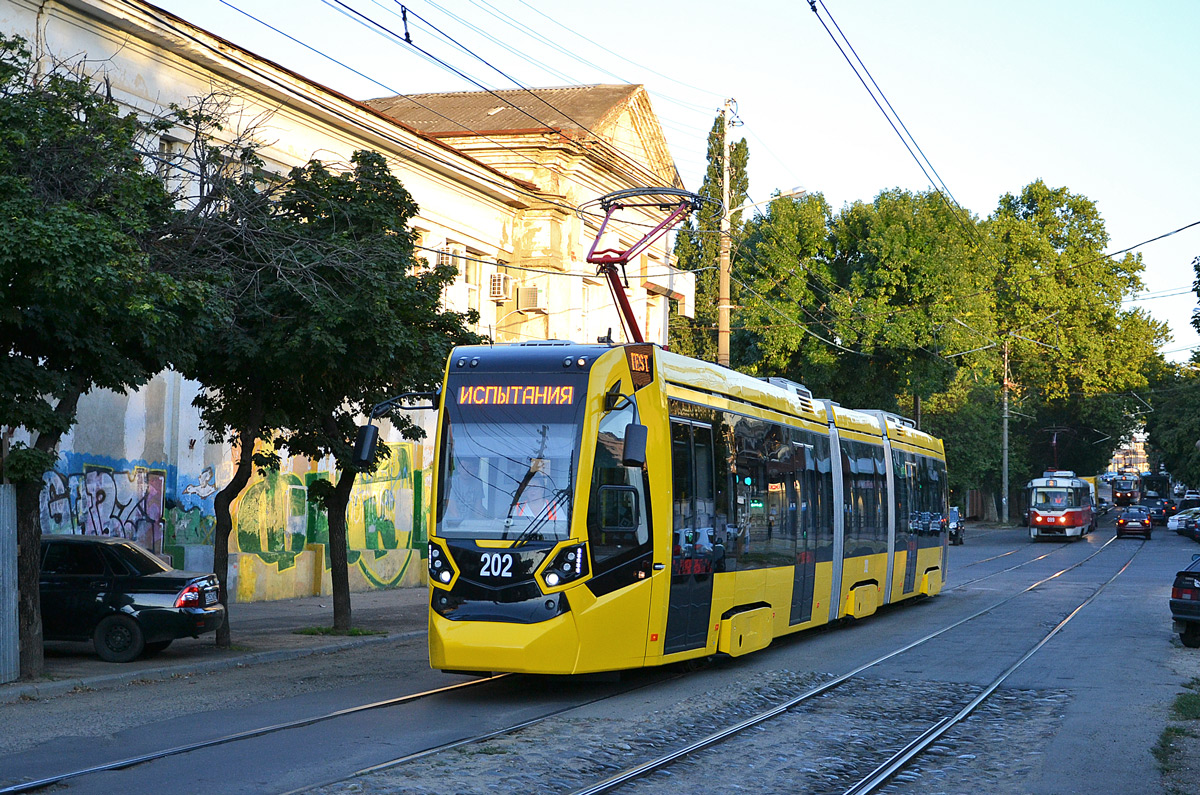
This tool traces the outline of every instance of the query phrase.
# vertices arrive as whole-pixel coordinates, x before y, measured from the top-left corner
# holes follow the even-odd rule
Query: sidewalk
[[[76,689],[113,687],[136,681],[211,672],[255,663],[272,662],[366,645],[388,643],[425,637],[427,630],[427,588],[416,587],[351,594],[352,623],[355,628],[386,633],[381,635],[337,636],[295,634],[298,629],[333,626],[332,596],[308,597],[287,600],[229,605],[232,647],[225,649],[216,648],[213,633],[174,641],[171,646],[154,657],[125,664],[104,662],[96,655],[90,643],[46,643],[45,676],[38,682],[16,682],[0,685],[0,703],[57,696]]]

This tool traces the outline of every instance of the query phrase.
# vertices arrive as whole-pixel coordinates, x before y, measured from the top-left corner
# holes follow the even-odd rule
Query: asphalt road
[[[1117,577],[1003,687],[1065,695],[1051,735],[1017,790],[1032,793],[1149,793],[1162,791],[1151,750],[1166,723],[1167,711],[1182,683],[1200,674],[1200,650],[1183,649],[1171,632],[1167,601],[1173,576],[1200,546],[1160,527],[1149,542],[1122,538],[1100,550],[1113,535],[1111,514],[1096,534],[1075,543],[1031,543],[1022,529],[985,529],[969,524],[965,545],[951,548],[947,589],[937,598],[886,612],[850,626],[780,641],[765,651],[592,705],[579,713],[619,722],[780,670],[839,674],[991,605],[1098,552],[1094,558],[984,616],[886,664],[872,675],[889,679],[986,685],[1111,576]],[[290,660],[0,706],[0,781],[39,775],[386,698],[465,680],[427,669],[423,640],[415,639]],[[612,681],[522,678],[449,697],[366,713],[357,717],[68,782],[64,791],[105,793],[201,790],[224,792],[286,792],[435,744],[608,695],[620,686]],[[628,676],[622,685],[650,683],[652,674]],[[1008,572],[1002,570],[1042,555],[1047,556]]]

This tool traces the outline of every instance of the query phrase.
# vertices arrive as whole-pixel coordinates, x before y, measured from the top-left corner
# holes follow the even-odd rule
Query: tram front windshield
[[[1080,507],[1076,491],[1065,489],[1036,489],[1032,506],[1038,509],[1055,511]]]
[[[437,536],[447,538],[527,541],[568,539],[570,532],[571,503],[577,466],[576,449],[580,433],[575,403],[583,404],[582,383],[578,391],[568,386],[544,400],[564,401],[553,404],[539,402],[498,404],[481,402],[500,392],[460,391],[448,391],[438,491]]]

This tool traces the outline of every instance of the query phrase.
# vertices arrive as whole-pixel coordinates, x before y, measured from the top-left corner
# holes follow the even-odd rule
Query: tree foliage
[[[40,71],[22,39],[0,37],[0,250],[0,342],[6,354],[0,361],[0,423],[27,431],[32,441],[8,451],[3,474],[17,485],[19,562],[18,586],[22,676],[38,677],[43,666],[38,590],[40,523],[38,499],[43,474],[54,465],[59,438],[75,424],[78,399],[90,389],[103,388],[121,392],[138,388],[168,364],[186,364],[189,336],[211,316],[202,310],[209,292],[205,283],[163,268],[148,252],[170,230],[174,217],[172,197],[145,166],[142,143],[156,136],[159,126],[122,112],[78,65],[60,63]]]
[[[232,480],[217,494],[214,567],[224,587],[227,575],[228,537],[233,525],[228,508],[248,482],[254,467],[277,467],[279,447],[316,459],[332,454],[342,471],[334,491],[324,494],[330,522],[330,558],[336,625],[348,629],[350,618],[345,511],[355,474],[347,465],[356,415],[365,414],[372,404],[398,392],[432,388],[439,379],[451,345],[479,341],[465,326],[476,319],[442,309],[442,291],[457,275],[452,266],[425,267],[414,258],[413,237],[407,226],[418,207],[377,152],[356,152],[349,167],[337,170],[314,160],[281,179],[265,172],[250,143],[234,156],[205,137],[202,118],[193,150],[212,190],[199,196],[193,223],[176,237],[175,255],[209,274],[218,288],[228,322],[211,330],[200,342],[207,354],[196,358],[184,372],[207,388],[197,402],[209,433],[237,444],[237,467]],[[421,433],[406,417],[395,421],[410,438]],[[218,634],[219,645],[230,641],[227,627]]]
[[[1139,310],[1123,310],[1121,300],[1140,289],[1141,256],[1105,257],[1108,237],[1098,210],[1088,198],[1035,181],[1016,194],[1004,195],[988,219],[974,219],[935,192],[882,191],[872,203],[856,202],[833,213],[820,195],[773,202],[766,214],[746,225],[734,262],[734,281],[742,283],[734,325],[733,363],[757,376],[783,375],[845,405],[904,412],[945,439],[953,489],[998,491],[1002,481],[1001,446],[1004,384],[1008,384],[1010,488],[1053,465],[1091,473],[1102,468],[1119,441],[1141,422],[1141,392],[1163,364],[1158,348],[1167,336],[1165,326]]]

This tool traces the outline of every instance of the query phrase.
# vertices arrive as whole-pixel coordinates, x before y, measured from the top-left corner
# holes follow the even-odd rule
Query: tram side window
[[[934,459],[922,456],[917,462],[918,480],[919,508],[921,515],[920,533],[935,534],[941,532],[941,523],[945,515],[945,507],[947,500],[947,487],[944,464]]]
[[[866,497],[860,478],[871,476],[860,471],[861,460],[858,442],[844,439],[840,443],[842,460],[843,486],[843,519],[845,556],[851,557],[868,553],[870,549],[863,543],[866,539],[865,504]]]
[[[673,482],[672,498],[673,502],[673,528],[677,533],[682,529],[690,526],[693,508],[692,456],[691,449],[691,425],[671,422]]]
[[[734,419],[736,460],[735,479],[736,536],[731,541],[741,568],[756,568],[761,566],[761,556],[767,533],[766,506],[767,475],[766,470],[766,442],[767,422],[740,416]]]
[[[595,574],[607,570],[606,562],[649,544],[649,509],[647,480],[644,468],[621,466],[626,427],[635,421],[633,406],[609,412],[601,421],[597,441],[587,519],[589,541]]]
[[[764,549],[770,566],[794,564],[797,538],[794,521],[790,519],[795,500],[796,458],[788,429],[781,425],[769,424],[766,437],[767,467],[766,517],[767,527]]]

